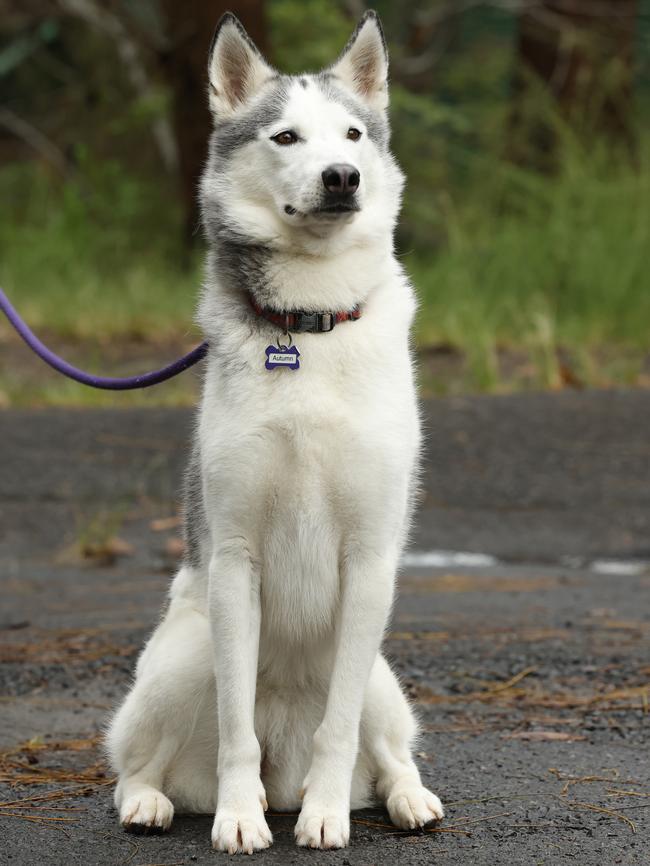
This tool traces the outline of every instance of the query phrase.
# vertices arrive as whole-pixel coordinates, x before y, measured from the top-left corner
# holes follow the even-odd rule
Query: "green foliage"
[[[422,350],[441,345],[463,359],[463,387],[489,390],[503,386],[503,350],[521,356],[531,371],[527,384],[556,387],[561,381],[561,359],[569,356],[577,377],[589,383],[634,382],[650,346],[650,297],[646,277],[650,214],[650,128],[639,122],[635,155],[614,149],[595,136],[571,132],[542,87],[529,82],[529,98],[513,122],[513,16],[501,10],[479,9],[465,13],[424,83],[400,74],[400,60],[409,56],[407,33],[419,2],[412,0],[400,8],[382,1],[378,5],[392,42],[391,115],[394,151],[408,178],[397,247],[422,299],[415,335]],[[35,330],[97,346],[86,366],[103,369],[103,345],[134,337],[154,344],[188,334],[200,278],[200,254],[189,256],[183,245],[183,221],[174,180],[163,175],[149,129],[152,119],[170,114],[169,92],[162,86],[152,88],[146,100],[134,100],[123,70],[114,69],[114,47],[97,34],[83,40],[84,25],[65,26],[64,57],[88,71],[89,86],[65,89],[70,122],[62,123],[56,141],[75,167],[64,183],[39,162],[9,164],[0,169],[0,198],[5,206],[0,226],[0,281]],[[268,0],[270,59],[287,72],[321,69],[336,59],[354,27],[347,4],[315,0]],[[106,404],[115,398],[62,380],[29,386],[5,371],[0,377],[0,401]],[[39,63],[20,65],[19,92],[34,95],[35,107],[51,103],[55,90],[43,91],[43,69],[60,69],[39,55]],[[193,389],[177,381],[148,393],[122,395],[120,401],[187,402]],[[554,158],[541,171],[529,160],[531,139],[542,126],[555,141]],[[650,88],[637,87],[637,117],[645,118]],[[4,51],[0,65],[17,62]],[[440,380],[431,387],[444,391],[449,385]],[[79,129],[79,117],[87,118],[88,129]],[[0,320],[0,339],[8,332]]]
[[[647,242],[650,235],[650,136],[643,138],[636,167],[602,147],[586,152],[575,143],[565,148],[560,172],[547,177],[489,154],[467,153],[462,183],[455,181],[440,150],[435,183],[430,180],[414,155],[408,181],[415,194],[407,202],[405,221],[412,241],[401,255],[422,300],[415,333],[420,347],[448,345],[465,354],[465,387],[482,390],[500,387],[499,349],[523,353],[535,370],[529,380],[540,386],[558,385],[558,353],[569,350],[579,377],[588,382],[603,382],[599,353],[608,350],[608,379],[633,383],[648,345],[650,326],[650,294],[647,290]],[[85,364],[99,370],[106,364],[101,346],[117,339],[140,339],[155,343],[189,333],[199,279],[199,256],[184,268],[178,215],[163,190],[112,165],[82,159],[83,172],[63,185],[32,166],[11,166],[0,171],[0,196],[11,205],[11,219],[0,222],[0,281],[36,331],[97,342],[98,350]],[[0,390],[11,404],[85,402],[103,406],[107,396],[59,379],[28,390],[4,376]],[[193,389],[169,385],[144,399],[187,403]],[[464,133],[463,123],[434,109],[422,120]],[[398,96],[397,112],[413,112],[411,101]]]
[[[642,353],[649,349],[650,293],[647,289],[647,240],[650,235],[650,141],[646,141],[638,169],[623,160],[617,163],[607,151],[567,153],[558,175],[548,178],[505,162],[478,161],[469,179],[469,187],[448,198],[445,223],[448,228],[446,241],[434,257],[409,255],[405,260],[420,290],[422,301],[417,337],[422,344],[445,342],[464,348],[479,373],[492,364],[496,347],[524,348],[538,367],[540,384],[553,384],[559,347],[571,347],[586,367],[589,354],[604,346],[627,347]]]
[[[271,49],[271,59],[282,71],[294,74],[309,71],[317,71],[332,64],[348,41],[353,28],[349,18],[345,16],[339,7],[326,0],[302,0],[298,3],[293,0],[274,0],[268,7]]]
[[[399,231],[401,246],[430,248],[443,242],[446,230],[443,221],[444,215],[439,202],[449,184],[449,171],[454,158],[452,152],[455,138],[470,131],[469,121],[461,110],[412,93],[399,86],[393,86],[391,93],[391,118],[393,129],[393,148],[400,165],[406,170],[405,205]]]
[[[9,204],[7,217],[0,222],[0,282],[35,328],[53,330],[65,336],[94,337],[101,342],[118,334],[151,339],[189,327],[198,279],[197,263],[189,270],[182,267],[187,257],[181,242],[181,215],[173,197],[159,185],[128,173],[116,162],[95,162],[79,153],[79,171],[64,183],[34,164],[15,164],[0,170],[0,198]]]

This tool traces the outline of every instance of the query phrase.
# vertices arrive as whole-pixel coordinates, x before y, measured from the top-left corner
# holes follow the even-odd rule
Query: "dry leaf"
[[[560,362],[559,367],[559,373],[560,379],[563,385],[580,389],[585,387],[584,383],[572,368],[571,369],[567,363]]]
[[[177,528],[181,523],[181,517],[177,515],[168,517],[155,519],[149,523],[150,529],[155,532],[162,532]]]
[[[540,730],[532,730],[528,731],[521,731],[503,734],[501,739],[513,739],[531,741],[582,741],[588,738],[585,736],[579,735],[568,732]]]
[[[178,537],[173,537],[168,539],[165,545],[165,552],[168,557],[175,559],[181,559],[185,552],[185,544],[182,538]]]
[[[131,556],[134,552],[134,548],[131,544],[116,536],[113,536],[105,541],[98,543],[87,543],[81,546],[81,550],[82,556],[87,559],[92,559],[104,564],[113,564],[118,557],[123,556]]]

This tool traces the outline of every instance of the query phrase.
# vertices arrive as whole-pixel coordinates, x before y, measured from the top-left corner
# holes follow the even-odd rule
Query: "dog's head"
[[[209,159],[201,185],[204,222],[209,236],[229,235],[282,247],[284,243],[298,244],[301,237],[309,247],[319,239],[345,236],[352,243],[393,230],[403,179],[388,150],[387,91],[388,58],[381,26],[375,12],[366,12],[339,59],[322,73],[296,76],[280,75],[265,61],[237,19],[228,12],[220,21],[214,36],[209,59],[209,101],[214,120]]]

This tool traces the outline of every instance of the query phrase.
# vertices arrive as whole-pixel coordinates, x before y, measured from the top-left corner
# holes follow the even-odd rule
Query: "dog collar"
[[[313,333],[323,333],[330,332],[337,324],[347,321],[357,321],[361,316],[361,310],[358,306],[350,311],[324,312],[309,312],[298,310],[293,311],[279,312],[268,307],[261,306],[249,291],[248,297],[251,307],[258,316],[282,328],[285,333],[291,332],[296,333],[306,332]]]

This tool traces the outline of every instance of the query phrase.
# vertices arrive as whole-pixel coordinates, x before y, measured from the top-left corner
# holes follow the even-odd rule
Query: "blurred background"
[[[422,389],[428,394],[623,385],[650,386],[650,0],[377,0],[391,52],[391,111],[394,150],[408,178],[398,242],[400,256],[415,282],[422,303],[416,330]],[[340,51],[366,5],[358,0],[249,0],[231,3],[161,0],[0,0],[0,283],[38,334],[72,361],[106,374],[142,371],[192,346],[199,336],[191,320],[201,275],[202,243],[194,197],[210,127],[205,96],[206,55],[214,25],[226,7],[235,12],[272,63],[287,73],[314,70],[330,63]],[[198,378],[189,374],[148,392],[111,395],[81,387],[50,372],[29,352],[0,320],[0,406],[71,404],[188,404],[194,402]]]

